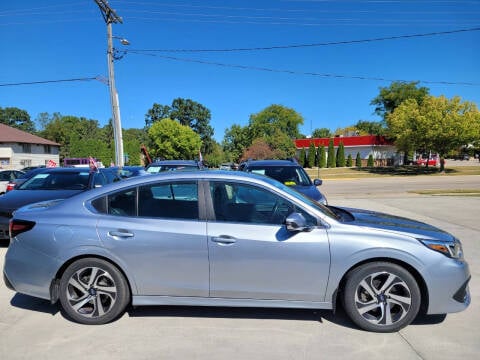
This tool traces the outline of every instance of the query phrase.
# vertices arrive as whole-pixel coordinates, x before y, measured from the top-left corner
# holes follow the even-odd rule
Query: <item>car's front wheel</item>
[[[115,319],[124,312],[130,300],[130,291],[126,280],[123,274],[115,266],[104,260],[96,258],[86,258],[75,261],[67,268],[60,279],[60,302],[67,316],[80,323],[87,324],[102,324],[107,323]]]
[[[396,264],[385,262],[374,262],[362,265],[352,270],[347,276],[343,297],[344,309],[354,323],[363,329],[376,332],[395,332],[410,324],[416,317],[420,308],[421,300],[421,295],[419,287],[414,277],[404,268]]]

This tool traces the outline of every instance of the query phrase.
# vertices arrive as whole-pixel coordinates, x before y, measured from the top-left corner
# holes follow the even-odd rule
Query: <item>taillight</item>
[[[14,188],[16,184],[14,183],[8,183],[6,186],[6,192],[8,192],[14,189]]]
[[[9,228],[10,238],[13,238],[19,234],[30,230],[34,227],[35,223],[35,222],[30,221],[22,220],[11,219],[9,223]]]

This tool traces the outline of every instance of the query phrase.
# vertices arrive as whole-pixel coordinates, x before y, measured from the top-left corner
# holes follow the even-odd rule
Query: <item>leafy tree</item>
[[[350,154],[348,154],[346,165],[348,167],[352,167],[353,163],[352,155]]]
[[[339,167],[345,167],[345,151],[343,142],[340,142],[338,148],[337,147],[336,162],[336,166]]]
[[[327,164],[327,160],[325,148],[323,145],[320,145],[318,149],[318,167],[321,168],[325,168]]]
[[[329,142],[328,148],[327,167],[330,168],[335,168],[336,164],[335,152],[334,145],[334,141],[332,137]]]
[[[299,164],[303,167],[305,167],[306,161],[306,153],[305,148],[301,148],[299,156]]]
[[[425,87],[416,87],[420,82],[413,82],[393,81],[389,87],[380,87],[380,94],[372,100],[370,104],[375,106],[375,113],[385,120],[388,115],[394,112],[395,109],[407,99],[412,99],[416,100],[418,104],[421,104],[423,100],[429,93],[429,89]]]
[[[1,108],[0,106],[0,123],[10,126],[29,133],[35,133],[35,126],[34,122],[30,118],[30,116],[27,111],[15,107],[11,107]]]
[[[355,165],[357,168],[361,168],[362,166],[362,161],[361,156],[359,152],[357,152],[356,158]]]
[[[312,168],[315,164],[316,151],[315,146],[313,142],[310,142],[310,144],[308,150],[308,154],[307,154],[305,167],[308,168]]]
[[[155,147],[152,152],[154,157],[160,157],[166,159],[193,159],[196,157],[201,146],[201,141],[200,136],[189,127],[179,124],[178,122],[171,119],[162,119],[164,120],[157,121],[149,128],[148,133],[150,137],[151,137]]]
[[[372,121],[360,120],[356,123],[355,127],[359,130],[358,131],[363,134],[374,135],[378,135],[380,136],[385,135],[387,130],[384,123],[382,122]]]
[[[370,154],[367,161],[367,167],[373,167],[374,165],[374,161],[373,156],[374,155]]]
[[[111,148],[109,153],[113,153],[113,136],[109,138],[101,135],[104,133],[99,129],[98,121],[74,116],[63,116],[56,112],[51,118],[45,112],[43,115],[43,129],[38,135],[61,144],[60,151],[60,158],[69,157],[77,157],[92,156],[106,160],[97,154],[92,154],[90,140],[97,140],[106,144]],[[105,149],[105,147],[100,145],[93,148],[94,150]]]
[[[475,104],[467,101],[463,102],[459,97],[455,97],[450,100],[443,96],[438,97],[428,96],[420,104],[414,99],[407,100],[403,103],[391,114],[387,118],[387,124],[392,133],[396,134],[395,144],[400,151],[418,150],[438,152],[442,158],[451,151],[474,141],[480,137],[480,113]]]
[[[251,141],[249,132],[247,127],[242,127],[239,125],[235,124],[225,130],[225,134],[222,143],[223,150],[228,161],[238,162],[242,156],[245,150],[251,145]]]
[[[273,104],[256,114],[251,115],[248,127],[252,135],[251,138],[255,138],[272,136],[276,129],[287,135],[291,139],[300,137],[299,126],[303,124],[303,117],[293,109],[280,105]]]
[[[214,142],[213,151],[208,154],[205,155],[204,158],[205,163],[210,167],[219,167],[220,164],[225,161],[225,155],[223,151],[222,146],[216,142]]]
[[[270,147],[274,152],[274,158],[283,159],[295,156],[296,150],[295,143],[288,135],[284,133],[279,129],[274,129],[273,134],[264,138]]]
[[[166,118],[178,121],[182,125],[189,127],[199,134],[202,142],[202,153],[208,154],[213,150],[214,142],[213,137],[214,131],[212,127],[210,126],[211,114],[210,110],[203,105],[190,99],[176,98],[173,101],[171,106],[161,105],[154,103],[152,109],[148,110],[145,116],[145,122],[147,127],[152,126],[154,123]]]
[[[154,122],[165,119],[166,118],[170,118],[171,108],[170,106],[166,105],[162,105],[155,103],[154,103],[151,109],[148,110],[146,115],[145,116],[145,126],[148,128],[153,125]]]
[[[318,128],[313,130],[312,135],[313,138],[328,138],[332,136],[330,129],[326,128]]]
[[[274,157],[274,152],[266,142],[263,138],[258,138],[253,140],[251,145],[245,150],[242,156],[242,160],[251,159],[268,159]]]

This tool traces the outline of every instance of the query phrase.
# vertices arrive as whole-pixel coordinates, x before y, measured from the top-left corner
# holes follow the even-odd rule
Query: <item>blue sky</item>
[[[388,87],[393,80],[420,81],[434,96],[459,97],[480,105],[480,31],[455,31],[480,28],[480,1],[418,0],[255,0],[203,0],[130,1],[112,0],[108,3],[123,19],[123,24],[113,24],[114,36],[127,38],[131,44],[126,48],[116,40],[115,49],[130,51],[115,63],[116,86],[119,94],[122,128],[143,128],[146,114],[154,103],[170,105],[175,97],[189,98],[202,104],[211,110],[216,139],[221,142],[226,128],[234,124],[247,125],[250,115],[272,104],[280,104],[294,109],[305,117],[301,132],[308,135],[312,129],[326,127],[332,130],[354,124],[359,120],[379,120],[369,102],[379,94],[379,87]],[[94,0],[71,1],[26,0],[13,2],[2,1],[0,5],[0,37],[2,45],[0,60],[0,85],[16,83],[81,78],[107,77],[106,40],[106,25]],[[103,127],[111,116],[108,87],[104,82],[93,80],[17,86],[0,86],[0,107],[16,107],[26,110],[34,121],[41,112],[79,116],[97,120]],[[143,52],[138,50],[230,50],[239,48],[251,49],[246,51],[183,52],[161,51]],[[345,44],[298,47],[287,47],[291,45],[336,43],[353,42]],[[402,36],[445,32],[453,33],[406,38]],[[359,41],[393,37],[398,39],[378,41]],[[258,50],[254,48],[285,47],[280,49]]]

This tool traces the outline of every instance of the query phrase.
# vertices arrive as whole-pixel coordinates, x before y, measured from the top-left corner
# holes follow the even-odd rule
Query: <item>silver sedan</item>
[[[11,238],[4,265],[4,278],[7,286],[18,292],[60,303],[66,315],[74,321],[86,324],[100,324],[112,321],[122,315],[128,305],[185,305],[334,309],[339,300],[352,321],[365,330],[380,332],[397,331],[412,322],[420,311],[429,314],[441,314],[462,311],[470,304],[468,284],[471,275],[459,240],[438,228],[412,220],[363,210],[325,206],[311,200],[273,179],[240,172],[192,172],[173,172],[129,179],[86,192],[65,200],[32,204],[17,210],[9,225]]]

